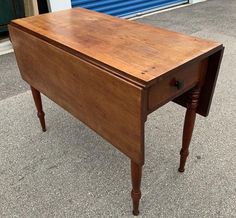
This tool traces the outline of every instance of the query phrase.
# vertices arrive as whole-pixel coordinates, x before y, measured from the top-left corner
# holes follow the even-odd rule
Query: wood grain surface
[[[136,163],[140,165],[144,164],[144,123],[146,118],[143,91],[140,87],[134,85],[118,77],[88,63],[40,39],[14,27],[10,26],[10,31],[12,40],[21,74],[24,80],[28,82],[33,87],[38,90],[79,119],[129,157]]]
[[[166,75],[167,76],[161,76],[155,84],[148,89],[148,109],[149,113],[155,110],[159,107],[179,96],[184,93],[188,90],[192,88],[198,83],[202,80],[203,80],[206,72],[207,64],[207,59],[204,60],[206,61],[202,61],[193,63],[182,69],[176,70],[171,73]],[[176,86],[176,82],[178,82],[182,83],[182,84],[181,88]]]
[[[79,119],[129,157],[131,161],[132,190],[131,195],[133,202],[133,214],[138,216],[141,193],[142,166],[144,163],[144,127],[147,115],[169,101],[173,100],[187,108],[184,127],[179,171],[183,172],[189,151],[189,147],[196,117],[196,112],[204,116],[208,115],[224,47],[218,43],[189,36],[171,31],[117,18],[83,9],[77,8],[13,21],[9,27],[10,34],[16,55],[18,65],[23,79],[31,85],[34,99],[43,129],[45,129],[44,115],[41,102],[40,91],[63,108]]]
[[[63,11],[36,16],[13,21],[12,24],[41,38],[81,58],[107,69],[111,69],[112,73],[143,86],[149,86],[160,76],[190,62],[199,61],[222,48],[222,44],[179,33],[134,22],[79,8],[76,8]]]
[[[224,47],[221,48],[223,49],[221,49],[208,57],[208,58],[204,59],[201,66],[201,70],[203,77],[201,77],[201,87],[202,85],[201,91],[198,102],[198,106],[196,112],[201,115],[207,117],[209,114],[212,100],[217,80],[224,51]],[[189,94],[189,91],[183,94],[175,99],[173,101],[187,108],[188,97],[190,93]]]

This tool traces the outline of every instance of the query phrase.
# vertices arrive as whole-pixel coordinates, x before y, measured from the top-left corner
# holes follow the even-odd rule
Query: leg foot
[[[46,132],[45,117],[44,119],[45,113],[42,111],[40,114],[38,111],[37,115],[40,121],[40,122],[42,129],[43,132]]]
[[[142,170],[142,166],[140,166],[132,161],[131,162],[131,170],[132,184],[132,188],[131,195],[133,202],[133,215],[137,216],[139,213],[139,202],[141,198],[141,192],[140,188],[141,184]]]
[[[188,147],[185,147],[185,150],[181,149],[180,154],[180,165],[178,171],[182,173],[185,171],[185,167],[184,169],[186,161],[189,154],[189,149],[188,151],[189,144]]]
[[[42,127],[42,131],[44,132],[46,131],[45,118],[44,119],[45,114],[42,107],[42,102],[40,92],[33,87],[31,85],[31,89],[33,97],[37,111],[37,115],[40,121],[41,127]]]
[[[180,152],[180,163],[178,171],[180,172],[184,172],[185,170],[185,166],[187,158],[189,154],[189,147],[193,131],[194,127],[195,120],[196,116],[196,112],[198,104],[198,100],[200,93],[200,89],[198,88],[194,88],[191,92],[189,97],[189,101],[187,106],[187,110],[186,112],[184,126],[182,142],[182,148]]]
[[[133,214],[134,216],[138,216],[139,215],[139,211],[138,210],[136,211],[133,210]]]
[[[182,173],[186,170],[184,169],[178,168],[180,169],[177,170],[181,173]]]

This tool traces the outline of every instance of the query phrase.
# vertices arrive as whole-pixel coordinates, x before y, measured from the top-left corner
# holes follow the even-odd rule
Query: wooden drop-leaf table
[[[131,159],[131,165],[133,212],[136,216],[139,212],[139,203],[141,196],[140,190],[142,167],[144,163],[144,126],[148,115],[169,101],[173,101],[187,108],[184,125],[182,148],[180,152],[180,159],[179,172],[183,172],[189,151],[189,146],[193,130],[196,113],[204,116],[208,115],[224,47],[218,43],[134,22],[83,9],[77,8],[68,10],[15,20],[9,25],[9,29],[19,68],[23,79],[30,85],[43,131],[46,129],[40,93],[42,93],[83,122]]]

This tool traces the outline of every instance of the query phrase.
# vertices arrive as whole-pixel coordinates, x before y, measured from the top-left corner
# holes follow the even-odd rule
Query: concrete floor
[[[20,78],[13,54],[0,56],[0,208],[0,217],[131,217],[130,182],[130,173],[129,160],[122,154],[84,125],[46,98],[43,98],[48,130],[45,134],[41,132],[30,93],[27,86]],[[142,184],[141,217],[177,217],[181,218],[190,217],[213,217],[236,217],[236,89],[236,0],[209,0],[206,2],[143,18],[138,21],[222,42],[226,48],[213,102],[211,113],[207,119],[198,116],[191,146],[191,151],[186,171],[183,175],[177,172],[181,139],[184,109],[173,103],[169,103],[149,116],[146,125],[146,162],[144,168]]]

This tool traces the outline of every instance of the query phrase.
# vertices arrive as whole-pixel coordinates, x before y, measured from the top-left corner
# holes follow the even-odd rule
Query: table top
[[[90,62],[104,68],[121,77],[142,85],[148,86],[160,76],[186,64],[192,61],[199,60],[213,53],[222,48],[221,44],[213,41],[205,40],[195,37],[144,24],[115,17],[80,8],[76,8],[63,11],[45,14],[37,16],[15,20],[10,24],[41,38],[42,39]]]

